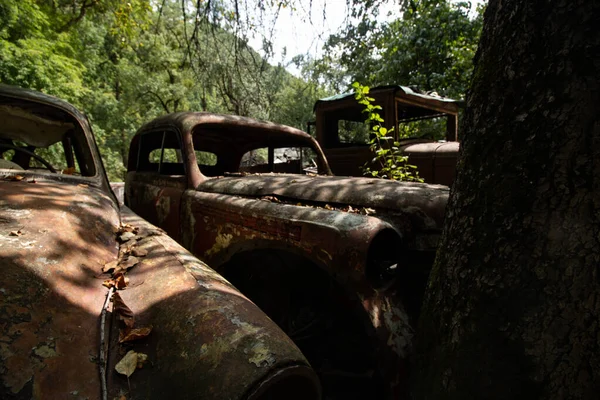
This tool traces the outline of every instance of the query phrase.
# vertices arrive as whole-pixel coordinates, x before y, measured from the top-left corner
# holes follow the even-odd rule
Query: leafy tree
[[[363,11],[358,22],[348,24],[343,31],[330,37],[326,45],[328,53],[339,54],[339,67],[351,81],[359,81],[371,86],[390,84],[414,85],[425,91],[436,91],[441,94],[452,97],[464,97],[472,71],[472,58],[475,52],[482,25],[482,9],[481,5],[474,15],[470,10],[470,3],[464,2],[455,3],[448,0],[415,0],[405,2],[401,17],[389,23],[378,23],[372,15]],[[325,65],[330,63],[324,60]]]
[[[83,85],[84,65],[75,58],[75,51],[69,35],[53,30],[53,20],[35,0],[24,0],[7,2],[0,4],[0,82],[10,84],[38,89],[76,102],[86,90]]]

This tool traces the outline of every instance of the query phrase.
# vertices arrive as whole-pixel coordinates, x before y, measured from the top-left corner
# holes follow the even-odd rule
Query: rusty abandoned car
[[[421,93],[408,87],[395,85],[371,88],[369,95],[382,108],[379,112],[385,122],[383,126],[389,130],[393,128],[394,139],[399,141],[401,150],[409,156],[409,163],[418,167],[419,175],[428,183],[436,183],[450,186],[454,180],[459,147],[458,138],[458,119],[459,105],[463,102],[438,96],[432,93]],[[364,123],[365,115],[362,111],[364,107],[355,100],[353,92],[318,100],[315,104],[314,109],[316,117],[316,137],[326,156],[334,174],[345,176],[363,176],[362,167],[374,157],[369,146],[370,134]]]
[[[321,399],[318,379],[299,349],[264,313],[221,276],[194,257],[159,229],[118,204],[110,189],[87,118],[68,103],[37,92],[0,85],[0,335],[0,399],[166,399]],[[118,290],[112,308],[107,299],[116,284]]]
[[[184,112],[159,117],[140,128],[131,141],[124,200],[136,213],[164,230],[195,255],[213,267],[268,314],[300,348],[318,374],[326,399],[396,399],[404,397],[407,383],[407,357],[411,351],[412,325],[417,317],[424,286],[432,264],[441,230],[449,190],[447,186],[332,176],[327,160],[315,139],[302,131],[289,127],[242,117],[206,113]]]

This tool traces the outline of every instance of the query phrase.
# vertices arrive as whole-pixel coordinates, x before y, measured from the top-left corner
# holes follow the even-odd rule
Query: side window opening
[[[271,172],[278,173],[290,173],[295,174],[316,173],[318,168],[316,163],[317,155],[313,148],[305,147],[280,147],[274,148],[264,147],[251,150],[247,152],[242,156],[239,168],[239,172],[255,173],[267,173]]]
[[[337,148],[359,146],[368,146],[369,142],[372,138],[372,132],[370,126],[365,123],[365,115],[360,107],[352,107],[339,110],[334,110],[323,112],[322,116],[325,135],[323,144],[325,148]],[[385,119],[384,110],[378,110],[381,117]]]
[[[142,134],[139,139],[139,150],[136,170],[139,172],[154,172],[163,175],[185,175],[185,169],[178,135],[174,132],[168,131],[159,131]]]
[[[346,144],[365,145],[369,144],[371,131],[370,131],[368,125],[363,122],[346,120],[338,120],[338,136],[340,144]]]
[[[197,150],[195,151],[197,162],[201,167],[204,166],[216,166],[217,164],[217,158],[216,154],[210,152],[204,151],[199,151]]]
[[[420,139],[441,140],[446,138],[446,127],[448,115],[441,112],[437,112],[430,109],[413,106],[396,100],[397,125],[396,127],[398,139],[416,138]]]

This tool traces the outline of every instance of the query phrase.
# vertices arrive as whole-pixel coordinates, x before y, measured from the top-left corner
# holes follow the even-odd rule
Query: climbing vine
[[[423,182],[423,179],[419,177],[417,167],[408,163],[408,156],[403,154],[400,148],[400,143],[394,139],[393,134],[394,128],[388,129],[383,126],[384,120],[381,116],[378,111],[382,109],[380,105],[373,104],[374,98],[368,97],[370,88],[356,82],[352,84],[357,102],[366,107],[361,111],[367,114],[365,123],[370,129],[370,137],[369,144],[374,156],[372,160],[366,163],[362,168],[364,175],[393,180],[406,181]]]

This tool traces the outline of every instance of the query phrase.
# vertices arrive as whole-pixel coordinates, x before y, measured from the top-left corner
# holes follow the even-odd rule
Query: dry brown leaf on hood
[[[119,232],[121,233],[126,232],[130,232],[135,234],[139,231],[139,227],[133,227],[132,225],[128,224],[124,224],[119,227]]]
[[[128,377],[130,377],[136,369],[138,364],[138,353],[132,350],[131,350],[116,364],[115,369],[118,373],[125,375]]]
[[[121,243],[124,243],[128,241],[136,236],[133,232],[124,232],[120,234],[118,238]]]
[[[116,283],[113,279],[107,279],[109,280],[104,280],[102,284],[106,287],[109,288],[113,287],[117,284]]]
[[[137,243],[137,242],[134,237],[126,242],[121,244],[119,250],[120,257],[128,256],[129,254]]]
[[[19,236],[23,235],[23,232],[20,230],[16,230],[18,231],[11,231],[9,234],[9,236]]]
[[[135,320],[134,314],[128,306],[124,302],[120,296],[118,292],[113,295],[113,312],[117,313],[119,319],[123,321],[125,325],[129,328],[133,328]]]
[[[118,260],[114,260],[105,264],[103,268],[103,272],[105,273],[110,272],[110,270],[117,268]]]
[[[126,270],[131,268],[138,264],[139,260],[137,257],[133,256],[129,256],[126,260],[121,262],[119,266],[124,269],[126,269]]]
[[[121,330],[119,336],[119,343],[129,342],[132,341],[142,339],[146,337],[150,334],[152,330],[152,326],[147,327],[136,328]]]
[[[148,253],[148,251],[144,249],[134,248],[133,249],[131,253],[131,254],[136,257],[145,257]]]
[[[122,273],[121,271],[113,276],[114,282],[115,280],[115,285],[118,290],[122,290],[126,288],[126,287],[129,283],[129,278]]]
[[[138,353],[138,357],[137,362],[138,360],[137,367],[139,369],[143,368],[143,366],[148,360],[148,355],[143,353]]]

